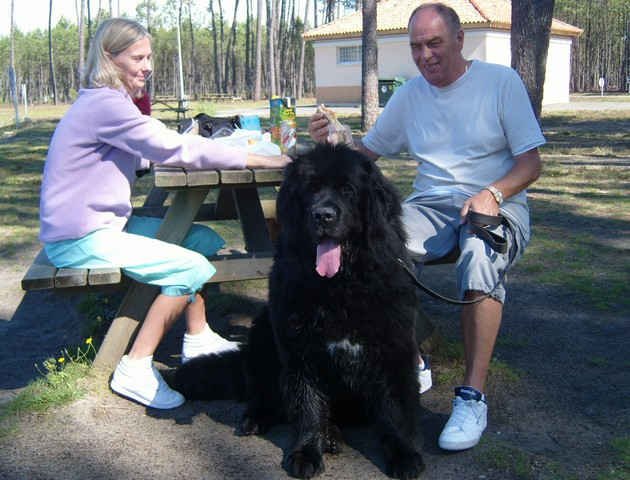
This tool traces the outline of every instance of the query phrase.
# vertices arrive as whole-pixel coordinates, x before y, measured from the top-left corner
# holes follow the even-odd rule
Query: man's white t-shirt
[[[514,157],[546,143],[534,114],[523,82],[514,70],[504,66],[477,61],[473,61],[469,69],[451,85],[441,88],[431,85],[421,76],[413,78],[396,90],[379,117],[375,125],[362,140],[364,146],[381,156],[394,155],[405,150],[419,162],[412,198],[431,195],[461,193],[463,197],[469,197],[504,176],[514,166]],[[502,213],[518,227],[527,243],[529,239],[529,214],[526,198],[526,191],[522,191],[506,200],[501,208]]]

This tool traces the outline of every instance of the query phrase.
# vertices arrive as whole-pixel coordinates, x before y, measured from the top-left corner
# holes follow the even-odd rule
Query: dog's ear
[[[284,178],[276,199],[276,212],[278,221],[284,230],[286,228],[291,229],[300,224],[303,215],[301,206],[302,202],[300,192],[301,187],[299,177],[300,160],[299,159],[285,166]]]
[[[393,185],[384,176],[376,164],[372,160],[368,160],[364,163],[364,167],[368,174],[371,202],[371,208],[379,211],[386,219],[396,218],[400,216],[401,212],[401,201],[397,191]]]
[[[391,182],[386,179],[376,164],[372,161],[368,159],[364,164],[364,168],[368,175],[368,181],[364,211],[366,216],[364,221],[367,229],[368,236],[372,238],[381,238],[384,236],[394,235],[404,242],[404,234],[401,221],[401,202],[399,194]]]

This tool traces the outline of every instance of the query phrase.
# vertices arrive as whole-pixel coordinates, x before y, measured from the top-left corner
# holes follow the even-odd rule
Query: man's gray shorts
[[[507,254],[501,254],[491,249],[489,245],[471,232],[467,225],[461,223],[460,211],[465,197],[458,195],[448,194],[410,198],[403,203],[403,221],[408,237],[408,248],[414,261],[421,263],[443,257],[458,245],[461,253],[455,265],[457,280],[457,287],[460,298],[464,299],[464,293],[469,290],[489,293],[492,298],[504,303],[506,295],[505,286],[505,278],[497,285],[503,273],[520,255],[517,248],[514,236],[514,229],[506,222],[492,229],[493,233],[507,240],[508,246]]]

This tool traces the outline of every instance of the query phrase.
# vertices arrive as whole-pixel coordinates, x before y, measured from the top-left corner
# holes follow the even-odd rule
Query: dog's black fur
[[[245,435],[263,433],[275,423],[288,420],[295,428],[296,438],[286,458],[285,467],[295,477],[310,478],[324,472],[323,452],[337,453],[341,445],[340,431],[336,425],[354,418],[358,412],[376,423],[382,440],[387,474],[397,478],[416,478],[425,467],[415,443],[419,420],[418,350],[414,333],[419,301],[415,287],[396,259],[408,261],[400,215],[400,200],[394,188],[383,176],[374,163],[359,153],[344,147],[319,146],[289,165],[277,201],[277,212],[281,230],[269,283],[269,307],[254,321],[247,346],[237,352],[194,359],[179,369],[175,377],[175,386],[189,399],[245,398],[249,404],[239,429]],[[315,269],[317,245],[323,240],[338,242],[341,247],[341,267],[333,276],[321,276]]]

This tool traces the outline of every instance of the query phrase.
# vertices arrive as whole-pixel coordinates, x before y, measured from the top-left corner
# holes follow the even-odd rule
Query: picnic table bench
[[[239,102],[243,100],[241,96],[231,94],[227,93],[210,93],[208,94],[204,94],[197,97],[198,100],[207,101],[211,101],[215,102],[224,101]]]
[[[267,277],[273,261],[273,243],[267,223],[275,220],[275,200],[260,200],[258,188],[278,186],[284,177],[282,169],[209,170],[193,171],[172,167],[154,167],[154,186],[143,206],[133,210],[135,215],[160,217],[164,219],[155,238],[178,244],[182,242],[194,221],[239,220],[243,235],[244,248],[225,248],[210,258],[217,271],[208,283],[215,283]],[[94,363],[94,367],[113,368],[131,344],[139,324],[144,318],[155,297],[159,292],[159,288],[129,280],[129,285],[118,311],[97,353]],[[80,269],[56,268],[51,264],[42,249],[22,280],[22,289],[29,290],[52,288],[57,289],[87,289],[120,283],[124,276],[119,268],[95,269]],[[215,202],[205,203],[211,189],[218,189]],[[169,193],[172,197],[170,204],[164,205]]]

